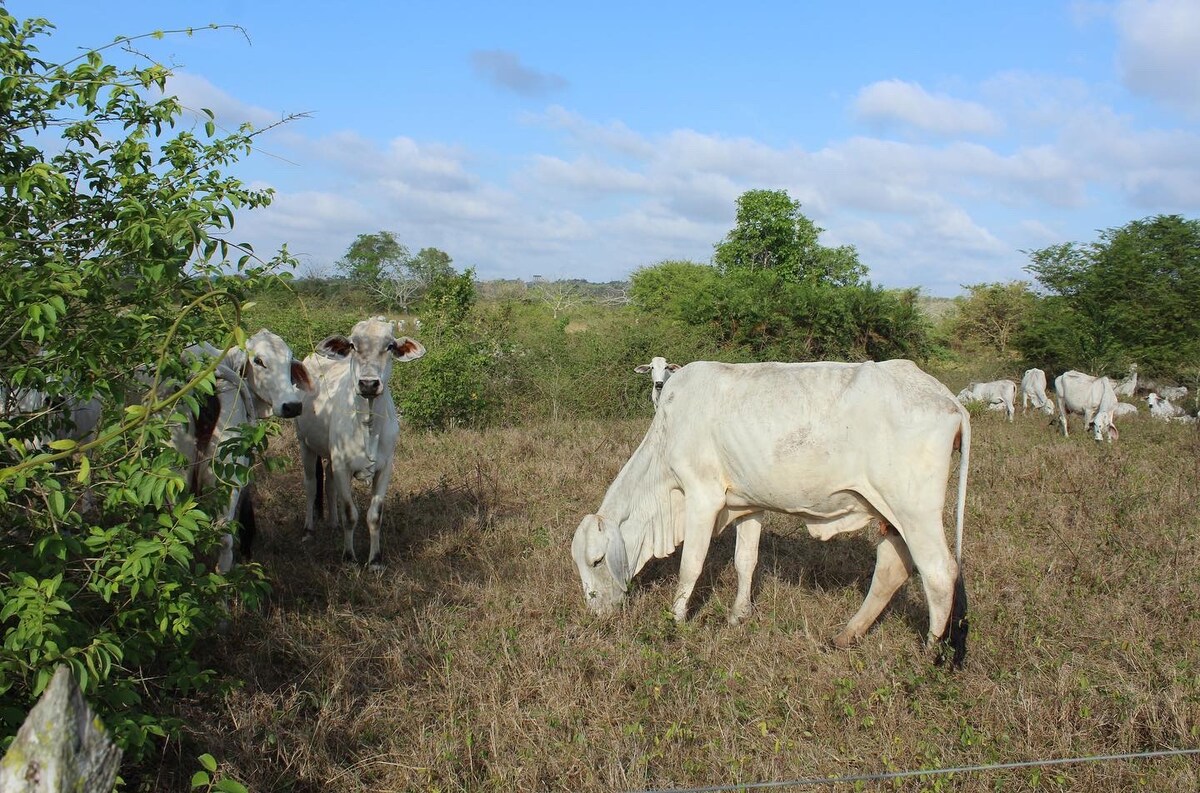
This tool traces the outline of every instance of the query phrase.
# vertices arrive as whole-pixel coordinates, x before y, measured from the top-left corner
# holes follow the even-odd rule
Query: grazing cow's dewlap
[[[1112,382],[1108,377],[1095,377],[1071,369],[1055,379],[1055,390],[1058,401],[1060,424],[1064,436],[1068,435],[1068,414],[1073,413],[1083,416],[1085,430],[1092,429],[1094,440],[1115,440],[1120,438],[1114,419],[1118,403]]]
[[[396,337],[394,323],[379,317],[356,323],[349,337],[336,335],[324,339],[304,362],[318,383],[318,393],[309,399],[296,425],[304,471],[307,507],[305,521],[305,537],[312,536],[320,495],[324,461],[328,461],[332,485],[329,497],[330,522],[343,527],[344,559],[355,561],[354,534],[358,513],[352,493],[352,478],[370,481],[371,497],[366,519],[370,541],[368,564],[376,569],[382,566],[380,539],[383,506],[392,471],[399,421],[389,386],[392,363],[417,360],[426,352],[422,344],[406,336]]]
[[[738,623],[748,612],[763,511],[772,510],[802,517],[812,535],[823,540],[883,520],[889,527],[878,547],[875,574],[865,602],[834,642],[842,647],[862,636],[916,566],[920,573],[930,612],[930,638],[949,638],[957,666],[965,658],[966,596],[959,564],[970,441],[970,417],[946,387],[908,360],[879,363],[691,363],[677,371],[664,391],[646,436],[610,486],[597,512],[582,519],[571,544],[587,604],[595,613],[608,613],[624,599],[630,581],[650,559],[665,557],[684,544],[673,613],[682,620],[713,536],[732,524],[738,526],[735,559],[739,588],[728,619]],[[960,448],[955,556],[948,549],[941,517],[955,448]]]

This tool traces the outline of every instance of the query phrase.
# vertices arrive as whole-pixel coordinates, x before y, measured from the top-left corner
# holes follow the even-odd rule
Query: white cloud
[[[957,99],[941,94],[931,94],[918,84],[894,79],[874,83],[861,89],[854,102],[854,113],[858,120],[880,124],[899,124],[942,136],[967,135],[993,135],[1002,131],[1003,125],[998,117],[984,106],[975,102]]]
[[[214,85],[205,78],[185,72],[178,71],[171,74],[166,85],[166,93],[177,96],[184,107],[201,119],[201,109],[211,110],[214,114],[216,123],[229,132],[233,132],[244,123],[248,122],[256,128],[262,128],[280,121],[285,114],[271,111],[242,102]]]
[[[1122,0],[1115,9],[1114,18],[1119,39],[1118,60],[1124,85],[1135,93],[1159,100],[1193,114],[1200,114],[1200,28],[1200,4],[1193,0]]]

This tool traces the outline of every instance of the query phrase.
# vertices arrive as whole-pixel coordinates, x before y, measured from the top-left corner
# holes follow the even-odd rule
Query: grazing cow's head
[[[292,419],[302,413],[304,393],[314,393],[315,386],[305,366],[294,358],[288,345],[277,335],[263,328],[248,339],[244,349],[232,348],[224,360],[242,375],[254,397],[257,418],[266,418],[273,415]]]
[[[1055,411],[1055,407],[1052,398],[1047,397],[1040,409],[1047,415],[1053,415]]]
[[[373,399],[385,391],[390,377],[392,362],[397,361],[405,362],[418,359],[425,354],[425,348],[419,342],[406,336],[396,337],[394,323],[382,317],[377,317],[356,323],[349,338],[338,335],[328,337],[317,345],[317,353],[336,360],[349,361],[352,367],[352,374],[359,395],[367,399]]]
[[[651,373],[653,385],[651,395],[653,405],[657,408],[660,393],[670,375],[679,369],[680,365],[667,362],[665,358],[660,356],[653,358],[651,363],[636,366],[634,370],[637,374]]]
[[[605,521],[598,515],[591,514],[585,517],[576,530],[572,544],[572,554],[580,574],[586,605],[594,612],[603,616],[611,613],[623,600],[627,592],[628,564],[624,542],[618,526]]]

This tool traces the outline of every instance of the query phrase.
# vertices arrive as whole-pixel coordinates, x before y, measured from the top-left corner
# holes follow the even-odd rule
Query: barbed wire
[[[726,791],[741,791],[823,786],[882,781],[925,776],[938,776],[1084,763],[1124,760],[1153,759],[1179,756],[1200,755],[1200,748],[1151,751],[1022,761],[1003,763],[920,770],[910,770],[870,774],[809,778],[781,781],[770,781],[685,788],[656,788],[634,791],[628,793],[722,793]]]

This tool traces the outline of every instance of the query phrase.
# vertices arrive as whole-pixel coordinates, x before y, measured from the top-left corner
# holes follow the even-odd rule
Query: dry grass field
[[[208,661],[246,684],[223,699],[179,703],[198,745],[215,754],[225,772],[257,791],[635,790],[722,785],[1200,746],[1200,436],[1194,428],[1155,422],[1143,414],[1123,420],[1121,441],[1100,446],[1075,429],[1065,440],[1038,414],[1008,424],[995,412],[975,415],[964,554],[972,631],[966,668],[954,673],[932,665],[922,646],[927,610],[917,582],[907,583],[860,646],[834,652],[825,643],[860,605],[875,559],[866,533],[820,544],[794,519],[774,515],[762,542],[753,616],[735,629],[723,619],[735,591],[731,535],[715,541],[688,623],[676,626],[669,614],[679,555],[647,566],[623,612],[603,621],[585,611],[569,539],[636,445],[650,420],[558,423],[507,429],[402,435],[385,521],[386,572],[378,574],[339,563],[340,538],[321,530],[313,544],[302,543],[303,489],[290,427],[273,444],[288,469],[260,478],[258,554],[274,589],[265,610],[239,613]],[[1200,789],[1200,759],[1194,756],[959,774],[835,789],[1173,791]],[[186,744],[157,781],[158,789],[184,789],[198,751]]]

